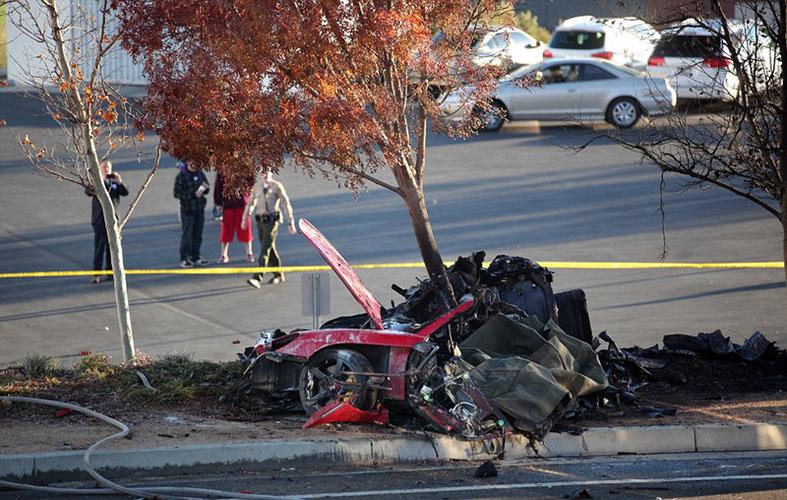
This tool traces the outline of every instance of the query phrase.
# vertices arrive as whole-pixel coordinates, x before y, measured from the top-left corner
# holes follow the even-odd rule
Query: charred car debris
[[[299,220],[301,232],[335,272],[365,312],[329,320],[316,330],[263,330],[256,344],[238,355],[244,364],[244,388],[267,405],[291,408],[299,403],[309,416],[303,428],[334,422],[363,422],[416,421],[417,427],[472,438],[503,436],[515,430],[539,441],[558,422],[628,405],[636,407],[644,415],[654,417],[675,414],[675,410],[641,403],[634,392],[658,378],[654,373],[665,367],[664,353],[714,352],[750,360],[775,347],[758,332],[742,346],[733,344],[718,332],[692,337],[684,335],[666,336],[665,347],[619,349],[605,331],[593,338],[584,291],[578,289],[553,294],[553,273],[527,258],[499,255],[484,267],[484,251],[460,258],[446,271],[458,303],[452,308],[428,278],[406,289],[391,285],[404,300],[386,309],[364,285],[345,259],[307,219]],[[596,352],[602,340],[608,343],[607,349]]]
[[[363,284],[347,262],[312,224],[303,218],[298,222],[302,233],[336,273],[366,313],[336,318],[326,322],[317,330],[263,331],[256,345],[239,355],[246,366],[244,376],[250,379],[249,387],[266,401],[282,403],[299,401],[310,416],[304,428],[331,422],[388,422],[391,414],[414,413],[431,429],[472,438],[509,432],[515,428],[539,439],[565,412],[571,410],[579,398],[607,387],[607,378],[589,342],[592,337],[584,294],[580,289],[553,295],[551,271],[521,257],[497,256],[485,270],[483,251],[458,260],[447,271],[456,297],[460,297],[457,307],[448,308],[429,279],[405,290],[394,284],[392,288],[404,297],[401,303],[386,309]]]

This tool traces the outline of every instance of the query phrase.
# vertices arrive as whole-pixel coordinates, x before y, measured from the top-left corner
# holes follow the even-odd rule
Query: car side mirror
[[[536,41],[535,44],[530,44],[525,47],[527,48],[531,48],[529,49],[541,47],[542,43],[541,41]]]

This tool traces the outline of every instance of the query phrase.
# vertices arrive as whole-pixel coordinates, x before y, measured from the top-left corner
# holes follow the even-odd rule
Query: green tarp
[[[577,397],[593,393],[606,387],[608,382],[597,356],[590,345],[566,334],[551,320],[545,325],[533,316],[515,320],[503,315],[496,315],[491,318],[461,344],[463,357],[476,367],[470,373],[471,380],[484,394],[489,401],[513,419],[513,425],[521,430],[532,433],[548,430],[556,414],[569,407]]]

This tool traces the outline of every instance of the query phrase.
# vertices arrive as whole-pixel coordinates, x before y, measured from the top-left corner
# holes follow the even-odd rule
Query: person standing
[[[175,179],[173,194],[180,202],[180,216],[182,229],[180,247],[180,267],[185,268],[206,265],[209,263],[201,258],[201,252],[202,236],[204,224],[206,200],[206,195],[209,191],[209,183],[202,169],[191,162],[187,160],[185,169],[180,170]]]
[[[255,186],[244,213],[254,216],[257,226],[261,249],[258,261],[259,267],[281,267],[282,263],[276,247],[276,241],[279,225],[283,220],[280,208],[283,206],[289,223],[288,227],[290,234],[295,234],[295,224],[291,205],[283,184],[273,179],[272,173],[268,172],[259,184]],[[246,281],[254,288],[260,288],[263,280],[263,273],[259,272]],[[276,284],[286,281],[282,272],[275,272],[269,283]],[[245,217],[241,224],[248,224]]]
[[[219,172],[216,177],[215,189],[213,194],[215,207],[218,207],[221,215],[221,230],[220,235],[221,253],[218,260],[220,264],[229,262],[228,249],[236,233],[239,242],[246,244],[246,261],[251,263],[255,261],[252,244],[252,227],[247,219],[244,228],[243,219],[249,217],[245,209],[248,203],[250,193],[247,187],[245,193],[228,195],[224,192],[225,184],[223,175]],[[253,177],[249,183],[253,183]]]
[[[85,194],[91,197],[91,223],[93,228],[94,236],[93,270],[99,271],[106,270],[112,270],[111,258],[103,211],[96,194],[94,186],[85,187]],[[100,166],[104,187],[108,193],[116,211],[118,210],[120,196],[128,196],[128,191],[119,174],[112,171],[112,163],[106,159]],[[101,275],[95,275],[90,279],[93,284],[99,283],[102,279]],[[107,280],[112,279],[111,274]]]

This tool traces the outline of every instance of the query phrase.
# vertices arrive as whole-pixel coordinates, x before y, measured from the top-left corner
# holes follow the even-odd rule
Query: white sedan
[[[653,116],[670,112],[676,103],[676,93],[665,78],[651,78],[645,73],[598,59],[584,58],[568,58],[541,63],[518,70],[501,79],[496,93],[491,103],[494,110],[485,114],[483,129],[489,131],[499,130],[505,120],[554,120],[572,122],[606,121],[619,128],[628,128],[634,126],[642,115]],[[441,105],[445,118],[455,122],[462,122],[478,109],[472,100],[473,88],[465,87],[456,90],[446,96]]]

